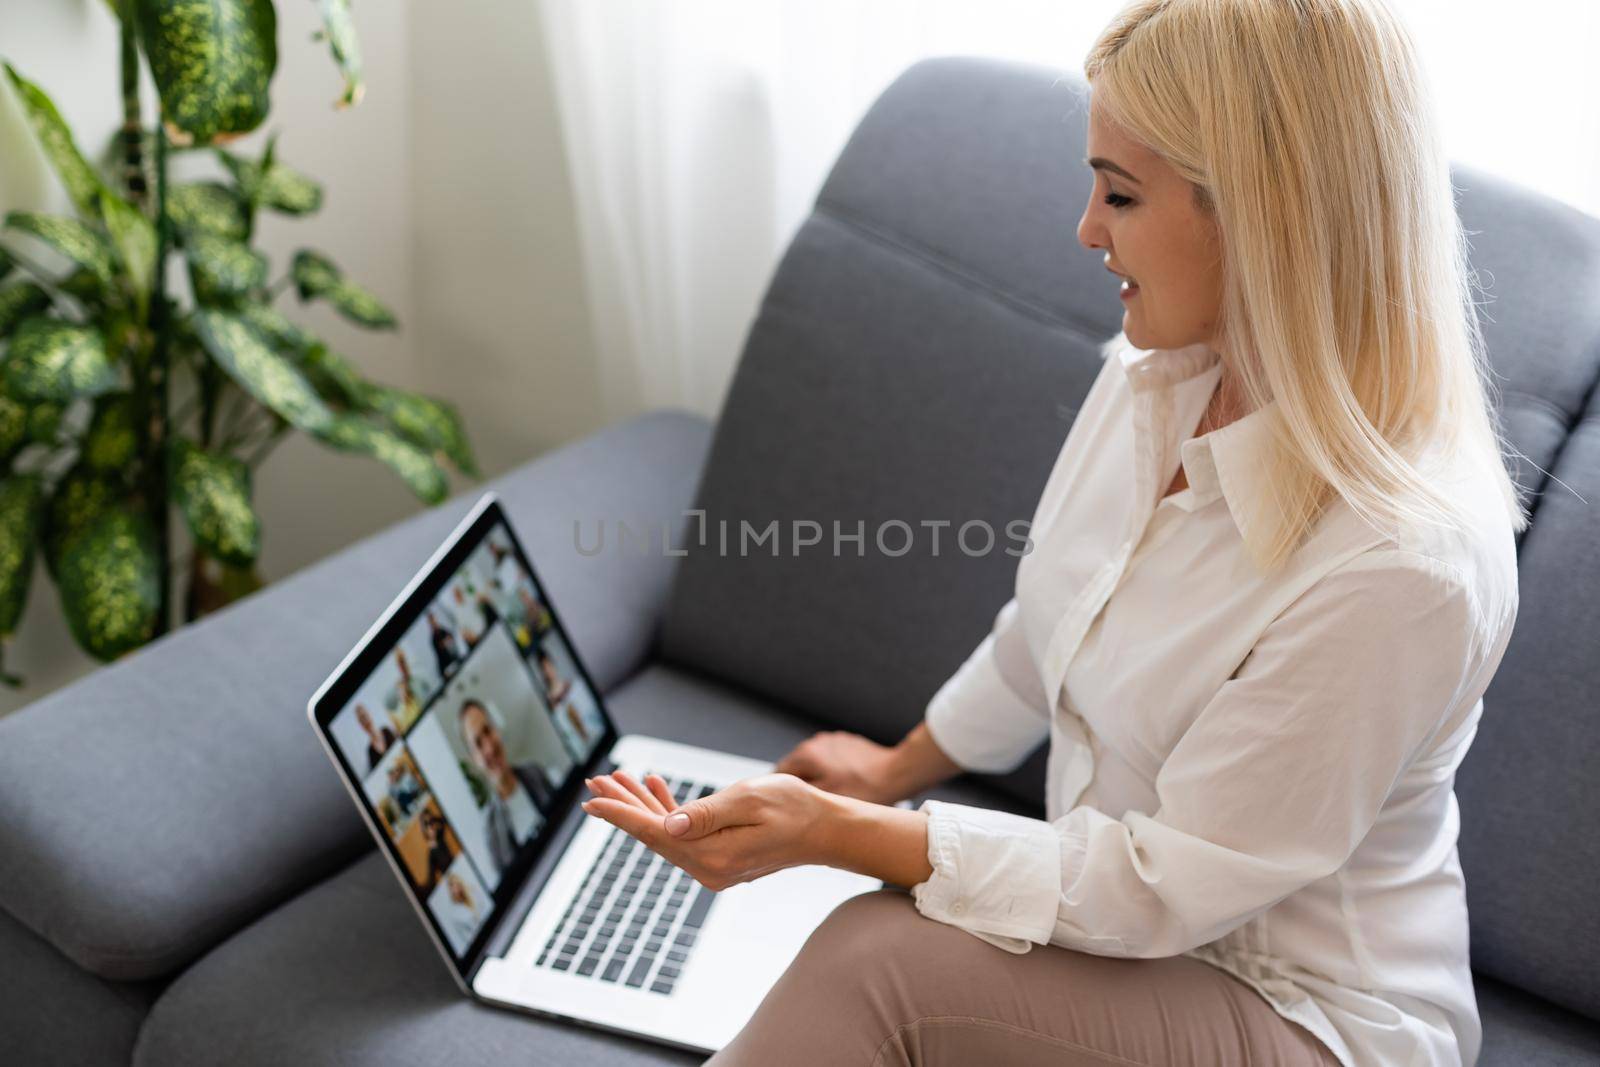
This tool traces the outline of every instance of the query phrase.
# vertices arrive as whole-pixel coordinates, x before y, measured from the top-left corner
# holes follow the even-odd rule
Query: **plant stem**
[[[245,465],[253,470],[286,436],[291,427],[287,422],[275,427],[272,432],[251,455],[244,457]]]
[[[132,0],[122,0],[119,12],[121,27],[121,86],[123,106],[123,123],[120,133],[123,145],[123,180],[131,202],[142,211],[147,207],[148,193],[143,157],[142,109],[140,104],[138,54],[134,24],[135,12]]]
[[[222,449],[236,442],[237,433],[250,413],[253,398],[241,389],[231,390],[220,420],[222,431]]]
[[[169,563],[171,510],[168,504],[166,441],[168,422],[168,375],[172,335],[170,310],[166,292],[166,262],[171,243],[167,198],[167,139],[164,126],[158,114],[155,133],[156,208],[157,250],[151,309],[155,339],[148,371],[150,406],[144,454],[145,461],[144,478],[147,501],[157,530],[157,553],[161,572],[156,635],[166,633],[170,626],[172,571]]]

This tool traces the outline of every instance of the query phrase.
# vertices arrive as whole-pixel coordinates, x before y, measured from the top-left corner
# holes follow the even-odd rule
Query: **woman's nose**
[[[1103,227],[1094,219],[1094,213],[1092,208],[1085,211],[1081,218],[1077,227],[1077,239],[1088,249],[1109,248],[1109,244]]]

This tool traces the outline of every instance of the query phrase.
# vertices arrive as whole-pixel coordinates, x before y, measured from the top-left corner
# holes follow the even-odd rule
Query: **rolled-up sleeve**
[[[1049,730],[1048,705],[1020,628],[1017,600],[1013,597],[1000,609],[990,632],[957,670],[934,695],[925,712],[926,727],[941,750],[965,770],[990,773],[1013,770],[1045,739]]]
[[[1155,779],[1159,808],[1152,814],[1131,810],[1118,819],[1082,804],[1050,822],[928,799],[930,878],[912,889],[920,911],[1015,952],[1051,942],[1102,955],[1152,957],[1177,955],[1219,938],[1297,890],[1338,870],[1363,840],[1408,765],[1437,746],[1470,742],[1471,731],[1462,729],[1499,662],[1515,616],[1515,592],[1486,615],[1474,590],[1456,569],[1401,548],[1365,552],[1312,584],[1267,627],[1237,670],[1208,701],[1172,748]]]

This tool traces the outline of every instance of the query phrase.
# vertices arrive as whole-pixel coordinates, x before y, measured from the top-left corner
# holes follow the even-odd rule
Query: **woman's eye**
[[[1114,193],[1108,193],[1104,199],[1104,203],[1115,208],[1120,208],[1132,203],[1132,199],[1123,195]]]

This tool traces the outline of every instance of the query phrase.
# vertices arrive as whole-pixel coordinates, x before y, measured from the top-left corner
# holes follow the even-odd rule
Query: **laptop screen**
[[[324,689],[312,708],[315,719],[431,924],[462,972],[489,935],[496,909],[506,904],[532,863],[556,805],[581,784],[581,772],[599,747],[615,737],[611,721],[498,504],[487,497],[423,576]]]

